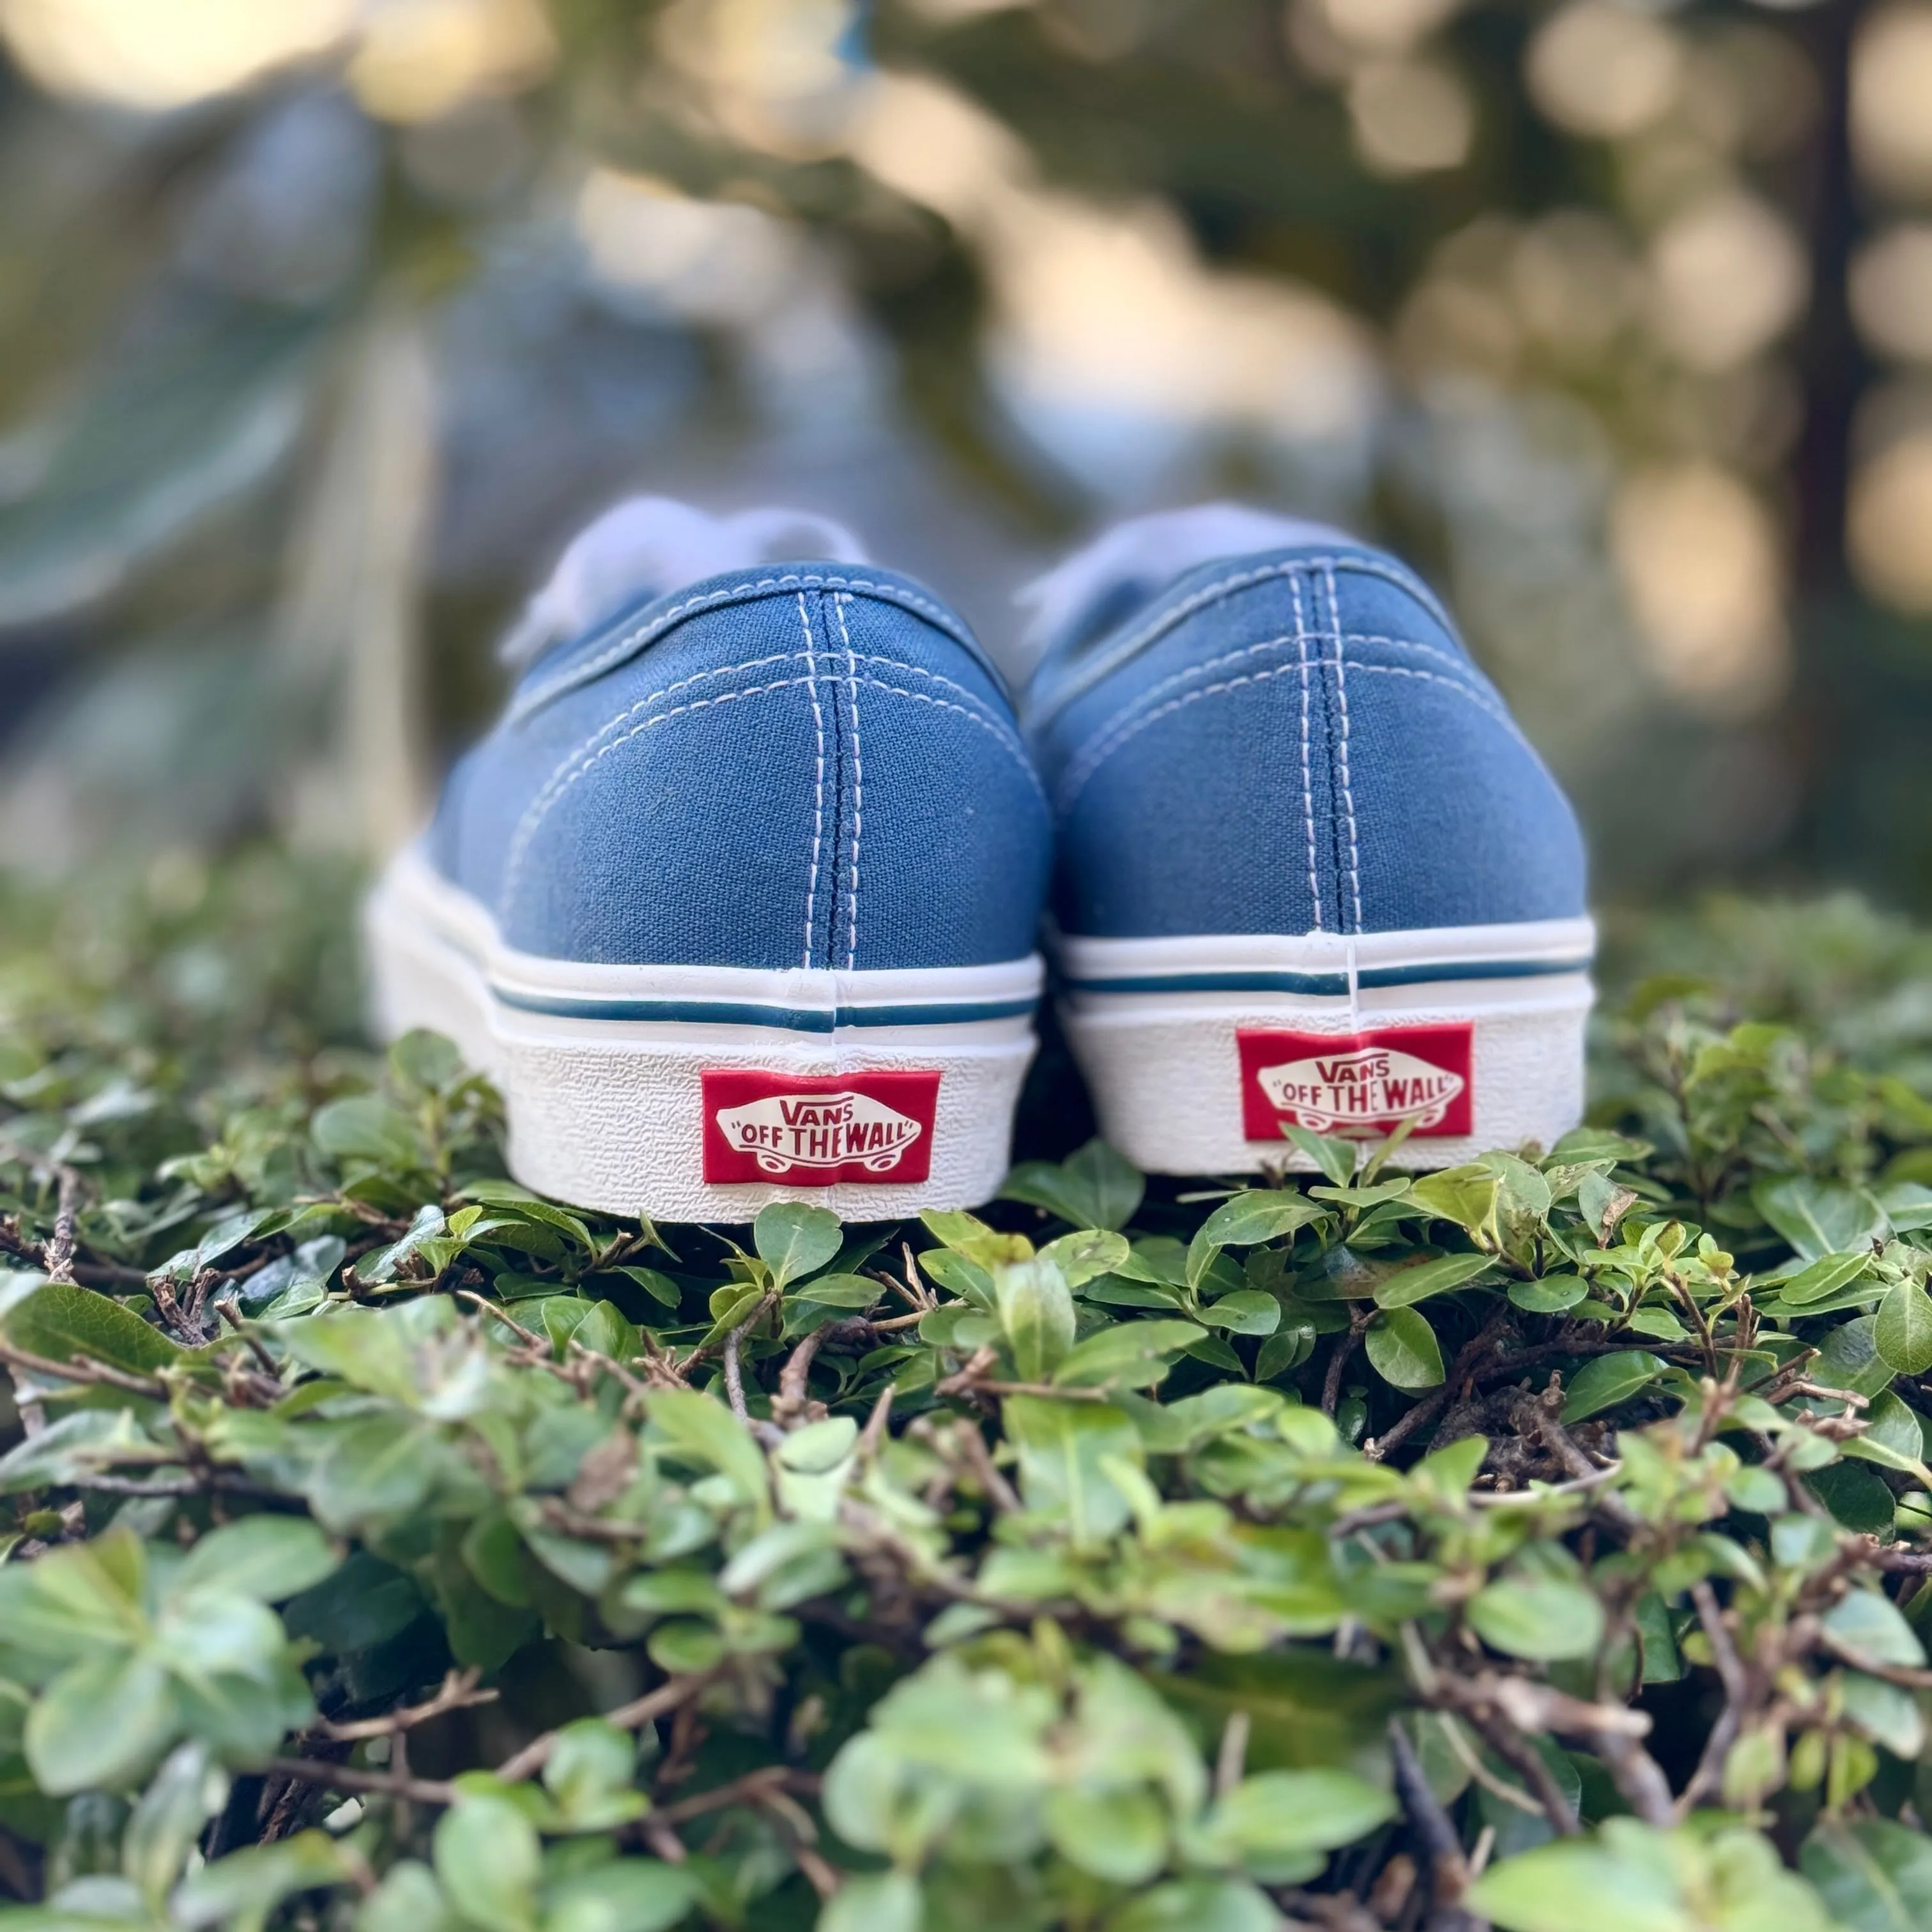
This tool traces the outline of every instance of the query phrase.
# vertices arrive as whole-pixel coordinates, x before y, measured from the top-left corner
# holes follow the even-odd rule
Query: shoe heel
[[[1378,1143],[1406,1121],[1411,1130],[1390,1163],[1408,1169],[1453,1166],[1487,1149],[1551,1144],[1581,1119],[1584,1101],[1584,1028],[1594,996],[1586,968],[1594,935],[1587,920],[1409,934],[1062,942],[1062,1022],[1108,1140],[1145,1171],[1180,1174],[1246,1172],[1270,1165],[1307,1172],[1314,1165],[1286,1138],[1286,1125]]]
[[[375,1026],[386,1037],[421,1026],[445,1033],[502,1094],[509,1171],[531,1189],[590,1209],[670,1221],[747,1222],[770,1201],[805,1197],[862,1222],[980,1204],[995,1194],[1009,1167],[1012,1115],[1035,1044],[1032,1018],[1045,974],[1038,957],[982,967],[872,973],[592,965],[513,953],[502,947],[479,908],[408,854],[394,863],[370,899],[364,917]]]

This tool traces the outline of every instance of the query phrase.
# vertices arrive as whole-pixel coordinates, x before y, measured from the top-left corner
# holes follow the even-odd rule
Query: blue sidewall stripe
[[[518,1010],[560,1016],[598,1020],[737,1025],[826,1034],[844,1028],[950,1024],[994,1020],[1032,1014],[1038,1003],[1033,998],[996,1003],[843,1007],[829,1011],[740,1003],[575,997],[535,994],[492,987],[494,995],[501,1004]]]
[[[1131,994],[1156,992],[1269,992],[1312,995],[1346,996],[1350,981],[1346,972],[1234,971],[1150,974],[1106,979],[1071,978],[1066,984],[1078,992]],[[1358,970],[1355,982],[1359,988],[1405,986],[1450,981],[1521,978],[1572,974],[1587,970],[1592,962],[1586,958],[1560,962],[1457,962],[1409,967],[1370,968]]]

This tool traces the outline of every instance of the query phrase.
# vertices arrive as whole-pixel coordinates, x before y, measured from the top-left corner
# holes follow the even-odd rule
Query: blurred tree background
[[[1349,522],[1404,549],[1454,598],[1472,639],[1591,821],[1603,896],[1629,904],[1723,878],[1852,880],[1898,903],[1932,902],[1932,5],[1925,0],[32,0],[0,4],[0,856],[57,870],[133,848],[191,881],[194,854],[249,830],[367,852],[410,830],[444,757],[494,706],[493,639],[577,523],[629,489],[824,507],[956,599],[1016,675],[1028,657],[1010,592],[1064,542],[1110,514],[1228,493]]]

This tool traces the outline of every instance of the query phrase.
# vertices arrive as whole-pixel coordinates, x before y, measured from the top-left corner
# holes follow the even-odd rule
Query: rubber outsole
[[[1392,1166],[1413,1169],[1455,1166],[1487,1149],[1550,1145],[1581,1119],[1584,1100],[1584,1028],[1594,996],[1588,973],[1594,928],[1581,920],[1362,935],[1203,936],[1142,940],[1061,938],[1054,947],[1064,984],[1060,1015],[1107,1139],[1145,1171],[1181,1175],[1312,1169],[1316,1164],[1286,1138],[1286,1125],[1378,1142],[1406,1120],[1411,1132],[1389,1156]]]
[[[386,1037],[421,1027],[445,1033],[503,1094],[510,1172],[531,1189],[588,1208],[665,1221],[744,1222],[772,1200],[808,1198],[860,1222],[980,1204],[995,1194],[1009,1167],[1012,1112],[1036,1045],[1032,1022],[1045,971],[1038,956],[992,966],[887,973],[603,965],[542,958],[503,946],[485,910],[410,850],[393,861],[367,903],[364,922],[375,1024]]]

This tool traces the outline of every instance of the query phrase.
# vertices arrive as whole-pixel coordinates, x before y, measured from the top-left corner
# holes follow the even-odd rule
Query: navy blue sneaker
[[[983,1202],[1000,1184],[1045,968],[1034,948],[1050,863],[1049,812],[999,676],[963,622],[916,583],[864,562],[854,542],[821,520],[770,512],[721,521],[656,499],[622,506],[578,539],[511,644],[524,665],[502,722],[454,770],[428,833],[393,862],[371,899],[367,922],[379,1019],[390,1033],[425,1026],[449,1034],[503,1092],[511,1171],[527,1186],[586,1207],[669,1220],[744,1221],[767,1202],[811,1188],[844,1218],[864,1221]],[[760,560],[805,535],[807,560]]]
[[[1552,1142],[1580,1119],[1594,928],[1586,912],[1586,856],[1572,809],[1428,588],[1402,564],[1335,531],[1217,505],[1126,525],[1031,588],[1046,647],[1023,706],[1028,736],[1053,802],[1058,850],[1052,909],[1066,1028],[1108,1138],[1144,1169],[1187,1174],[1312,1165],[1283,1138],[1289,1126],[1369,1141],[1405,1131],[1396,1165],[1440,1168],[1489,1148]]]

